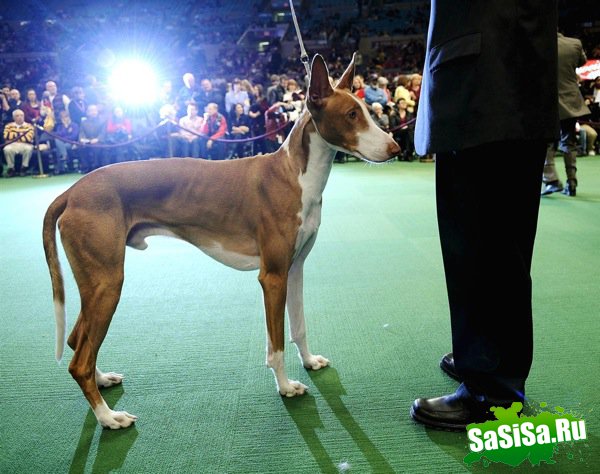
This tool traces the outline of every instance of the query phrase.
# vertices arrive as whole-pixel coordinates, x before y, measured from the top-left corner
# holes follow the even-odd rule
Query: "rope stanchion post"
[[[42,156],[39,143],[38,129],[34,127],[34,144],[36,151],[38,163],[38,168],[39,174],[31,176],[34,178],[47,178],[50,176],[44,173]]]
[[[171,158],[173,157],[173,139],[172,135],[173,131],[173,124],[171,121],[167,122],[167,149],[168,157]]]

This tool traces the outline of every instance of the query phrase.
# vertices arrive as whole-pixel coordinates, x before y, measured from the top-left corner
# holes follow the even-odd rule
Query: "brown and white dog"
[[[188,241],[221,263],[239,270],[259,270],[258,278],[263,290],[267,329],[267,364],[274,372],[279,393],[288,397],[303,394],[308,387],[297,381],[288,380],[284,366],[284,317],[286,302],[289,314],[291,337],[306,368],[317,370],[328,365],[328,359],[311,353],[307,345],[303,305],[303,264],[315,241],[321,218],[322,196],[336,151],[341,150],[371,162],[384,162],[399,153],[399,145],[373,122],[364,103],[350,92],[355,69],[353,60],[334,89],[331,85],[326,64],[318,54],[312,61],[307,107],[278,151],[272,154],[224,162],[189,159],[170,159],[123,163],[101,168],[83,177],[49,206],[43,223],[43,243],[52,282],[57,331],[56,358],[62,358],[66,333],[64,286],[56,245],[56,223],[81,296],[81,312],[67,342],[74,352],[69,368],[102,426],[115,429],[130,426],[137,418],[129,413],[110,410],[98,389],[121,383],[123,376],[113,373],[103,373],[96,367],[98,351],[105,337],[119,300],[124,278],[124,262],[126,245],[141,250],[147,247],[145,238],[152,235],[167,235]]]

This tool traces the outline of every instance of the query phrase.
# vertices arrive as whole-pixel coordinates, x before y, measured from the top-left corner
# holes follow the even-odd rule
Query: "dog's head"
[[[354,76],[355,61],[354,57],[335,87],[331,85],[328,69],[322,56],[317,54],[313,59],[311,67],[311,74],[306,103],[318,132],[323,139],[334,149],[345,152],[358,157],[366,161],[378,163],[390,160],[400,152],[400,148],[393,138],[378,127],[371,117],[364,101],[352,94],[352,84]]]

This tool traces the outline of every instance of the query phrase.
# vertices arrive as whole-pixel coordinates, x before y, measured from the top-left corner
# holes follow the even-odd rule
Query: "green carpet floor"
[[[243,273],[221,266],[188,244],[165,238],[150,238],[147,251],[127,250],[125,285],[121,301],[100,355],[99,368],[126,374],[124,385],[104,391],[108,404],[140,416],[134,427],[120,431],[102,431],[67,368],[72,352],[68,349],[61,367],[54,360],[54,321],[50,282],[41,244],[41,220],[50,201],[78,178],[74,175],[44,179],[0,179],[0,473],[126,472],[131,473],[334,473],[348,465],[350,472],[398,473],[515,472],[505,464],[467,466],[462,460],[468,452],[466,435],[426,430],[409,419],[409,407],[415,397],[440,395],[454,390],[457,385],[437,368],[440,357],[450,349],[449,321],[435,216],[433,163],[398,163],[377,167],[355,162],[335,165],[325,194],[321,233],[305,267],[305,296],[310,348],[332,360],[332,367],[313,374],[304,371],[291,345],[286,350],[289,375],[311,386],[308,396],[284,401],[276,392],[274,378],[264,364],[265,332],[261,293],[255,272]],[[526,460],[516,472],[600,472],[600,304],[599,293],[600,243],[600,157],[579,159],[580,185],[576,199],[558,195],[543,199],[534,263],[535,358],[527,389],[529,398],[578,413],[586,420],[588,441],[560,447],[555,464],[532,468]],[[69,328],[78,313],[78,296],[70,271],[65,267]],[[499,182],[490,181],[490,192],[510,192],[510,173],[515,167],[506,159],[508,177]]]

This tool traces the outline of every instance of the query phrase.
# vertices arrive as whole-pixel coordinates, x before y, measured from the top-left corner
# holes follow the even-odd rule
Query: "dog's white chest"
[[[304,246],[314,235],[318,231],[321,221],[322,197],[322,193],[328,178],[331,166],[331,162],[320,162],[315,159],[309,160],[309,165],[307,171],[299,177],[299,181],[302,191],[302,208],[299,214],[301,220],[301,224],[297,236],[295,249],[297,254]]]

